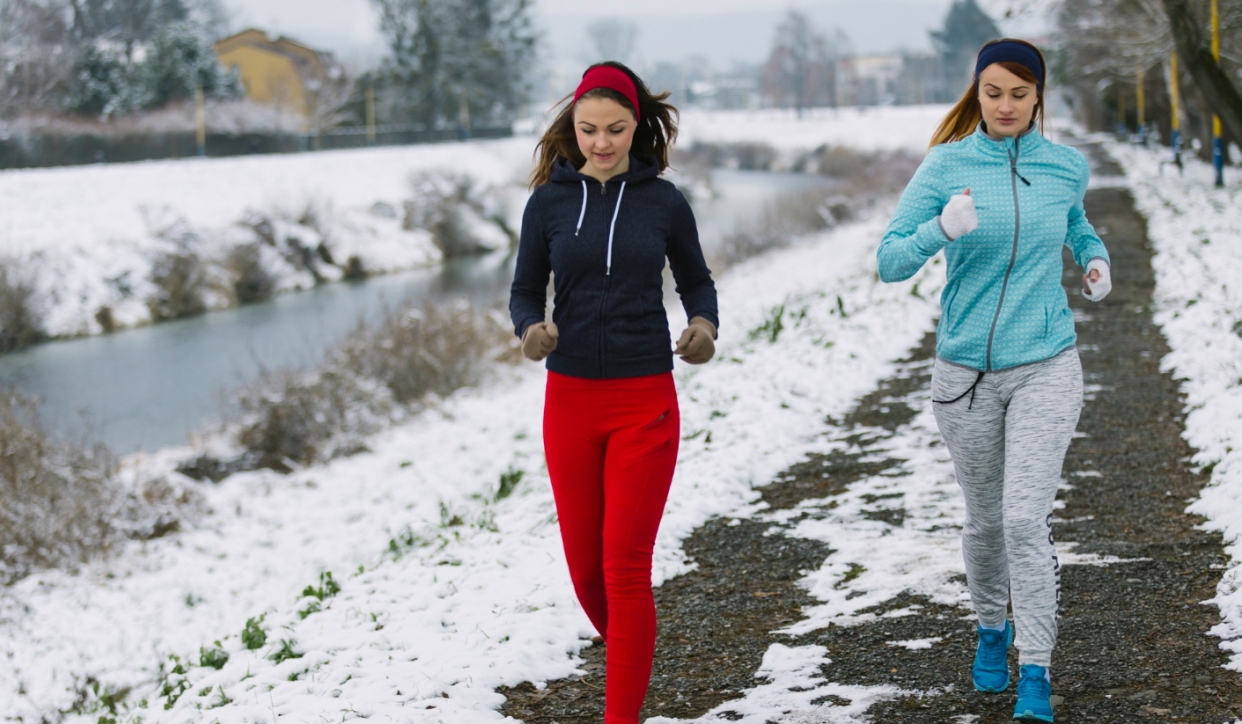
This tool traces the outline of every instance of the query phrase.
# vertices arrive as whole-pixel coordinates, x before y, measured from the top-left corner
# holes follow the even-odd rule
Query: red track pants
[[[544,445],[565,552],[576,594],[587,615],[607,643],[605,724],[636,724],[649,683],[656,639],[656,614],[651,585],[651,561],[656,536],[673,475],[678,450],[680,419],[672,373],[634,378],[596,380],[577,378],[548,372],[544,420]]]

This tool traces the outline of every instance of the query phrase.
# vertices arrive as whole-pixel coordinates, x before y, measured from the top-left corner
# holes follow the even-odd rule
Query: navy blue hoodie
[[[547,369],[561,374],[590,379],[622,378],[659,374],[673,370],[672,342],[663,300],[663,269],[667,257],[688,318],[700,316],[718,326],[716,292],[698,240],[697,228],[688,202],[672,183],[658,177],[659,168],[651,157],[630,155],[630,170],[602,183],[579,172],[566,159],[557,162],[550,182],[536,188],[528,201],[523,218],[514,280],[511,287],[510,310],[516,334],[521,337],[530,325],[545,321],[546,291],[550,272],[555,284],[553,319],[559,330],[558,346],[547,359]]]

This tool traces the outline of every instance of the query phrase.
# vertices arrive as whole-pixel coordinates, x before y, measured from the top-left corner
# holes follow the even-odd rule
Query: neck
[[[1001,141],[1007,138],[1017,138],[1023,136],[1030,131],[1033,126],[1034,121],[1031,122],[1020,131],[1010,136],[999,135],[993,132],[985,121],[982,124],[982,129],[987,137],[996,141]]]
[[[579,172],[596,180],[601,183],[605,183],[612,178],[630,171],[630,158],[628,152],[612,169],[605,171],[596,168],[589,158],[579,170]]]

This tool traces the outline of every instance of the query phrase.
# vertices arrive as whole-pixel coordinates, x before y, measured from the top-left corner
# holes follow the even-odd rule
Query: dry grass
[[[467,175],[450,171],[428,171],[414,174],[409,178],[413,196],[403,204],[405,213],[403,223],[405,229],[425,229],[432,234],[433,241],[441,250],[446,259],[474,256],[492,251],[498,248],[491,239],[479,238],[479,224],[491,225],[504,234],[511,246],[516,245],[517,233],[506,223],[507,211],[503,197],[495,188],[479,186],[476,180]]]
[[[0,390],[0,498],[4,503],[0,508],[0,583],[9,584],[37,568],[82,562],[104,550],[123,534],[116,521],[134,517],[129,514],[133,501],[113,484],[114,460],[106,448],[81,446],[52,438],[40,423],[36,401],[10,389]]]
[[[13,260],[0,261],[0,354],[17,350],[41,341],[46,337],[38,304],[37,289],[33,279],[21,270]]]
[[[317,369],[266,373],[238,395],[242,413],[236,440],[244,447],[251,466],[285,470],[365,450],[362,438],[379,430],[423,404],[429,396],[446,394],[481,381],[486,370],[499,358],[512,358],[512,336],[499,313],[464,302],[441,304],[407,305],[390,310],[377,324],[360,323],[353,332],[328,352]]]
[[[230,250],[225,260],[225,268],[231,281],[233,294],[238,304],[246,304],[264,301],[271,297],[275,289],[276,281],[263,266],[261,251],[258,243],[237,245]]]

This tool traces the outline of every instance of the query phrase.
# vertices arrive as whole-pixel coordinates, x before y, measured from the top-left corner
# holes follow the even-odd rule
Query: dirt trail
[[[1075,542],[1074,553],[1114,557],[1123,561],[1104,566],[1072,565],[1063,568],[1063,602],[1053,670],[1057,723],[1166,722],[1220,723],[1242,716],[1242,685],[1238,675],[1221,667],[1227,660],[1207,631],[1220,620],[1216,607],[1200,603],[1213,596],[1225,558],[1219,535],[1195,529],[1201,521],[1183,511],[1207,479],[1188,464],[1191,451],[1181,437],[1183,402],[1176,384],[1158,365],[1169,349],[1151,317],[1153,278],[1144,222],[1126,189],[1105,185],[1087,192],[1086,211],[1110,249],[1115,289],[1105,302],[1094,306],[1077,294],[1081,272],[1067,262],[1065,281],[1076,314],[1088,399],[1064,468],[1070,486],[1062,491],[1054,531],[1059,543]],[[975,633],[967,611],[904,594],[872,610],[878,614],[921,604],[921,613],[796,637],[769,633],[801,618],[801,607],[814,603],[796,581],[821,564],[831,549],[822,543],[772,533],[770,520],[711,520],[684,544],[699,568],[662,586],[655,592],[661,625],[655,671],[643,716],[696,718],[757,684],[754,674],[770,644],[827,646],[832,662],[822,674],[842,684],[887,684],[927,693],[881,702],[867,712],[872,722],[987,723],[1011,721],[1014,690],[996,696],[975,693],[968,678]],[[916,415],[912,405],[926,404],[934,340],[930,334],[893,377],[827,429],[845,430],[853,452],[811,458],[793,467],[764,489],[764,500],[777,510],[838,493],[854,482],[900,465],[876,453]],[[587,677],[550,683],[542,692],[527,684],[503,692],[510,698],[503,713],[528,722],[602,722],[603,646],[585,650]],[[1120,175],[1099,147],[1084,145],[1097,176]],[[874,517],[900,527],[904,516],[899,499]],[[930,649],[904,650],[887,641],[940,638]]]

